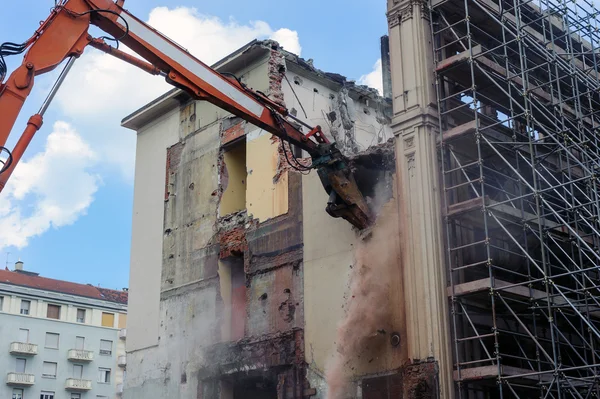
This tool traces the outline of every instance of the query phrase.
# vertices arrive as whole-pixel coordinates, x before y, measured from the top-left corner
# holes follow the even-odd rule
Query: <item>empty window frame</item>
[[[109,340],[101,340],[100,343],[100,352],[99,350],[100,355],[105,355],[109,356],[112,355],[112,346],[113,342]]]
[[[246,208],[246,193],[248,173],[247,171],[246,142],[244,137],[244,140],[235,144],[228,145],[228,147],[223,154],[223,159],[224,165],[227,175],[228,182],[225,190],[221,197],[219,212],[220,215],[225,215],[237,212]]]
[[[59,347],[59,335],[60,334],[47,332],[46,334],[45,341],[45,348],[54,349],[58,349]]]
[[[60,305],[48,304],[47,309],[47,318],[54,319],[60,319],[60,315],[61,307]]]
[[[110,383],[111,371],[111,369],[105,368],[99,368],[98,379],[98,383]]]
[[[78,323],[85,323],[86,314],[86,310],[84,309],[77,309],[77,313],[76,320]]]
[[[43,362],[43,366],[42,375],[43,378],[56,378],[57,370],[57,363],[53,362]]]
[[[27,300],[21,300],[20,313],[22,315],[29,315],[30,313],[31,301]]]

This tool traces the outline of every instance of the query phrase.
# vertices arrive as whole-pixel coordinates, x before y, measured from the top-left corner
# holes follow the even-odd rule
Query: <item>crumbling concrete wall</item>
[[[386,100],[377,96],[373,90],[363,87],[358,88],[351,82],[347,81],[343,76],[324,73],[294,57],[288,60],[287,78],[283,83],[283,92],[287,107],[298,117],[312,125],[320,125],[325,134],[338,144],[341,151],[348,156],[359,153],[372,146],[384,143],[393,136],[389,123],[389,105]],[[334,76],[334,80],[328,76]]]
[[[335,348],[335,328],[344,315],[343,306],[359,237],[346,221],[329,217],[325,212],[327,197],[315,172],[305,177],[288,165],[279,140],[209,104],[187,100],[169,114],[168,126],[157,124],[148,128],[154,140],[165,131],[171,131],[169,138],[152,147],[154,156],[159,152],[160,172],[145,184],[153,186],[151,193],[153,229],[160,225],[160,241],[152,240],[136,249],[135,257],[152,263],[153,282],[148,323],[139,318],[139,331],[154,330],[154,339],[128,347],[129,370],[124,397],[130,399],[139,397],[197,399],[230,398],[256,380],[276,391],[278,398],[323,397],[326,393],[322,376]],[[272,42],[263,42],[246,49],[232,65],[243,66],[243,70],[227,70],[237,74],[245,84],[266,94],[291,109],[308,123],[321,125],[328,136],[338,141],[343,152],[349,155],[365,152],[370,146],[386,142],[390,132],[384,102],[367,89],[355,86],[338,75],[325,74],[293,56],[283,52]],[[355,367],[354,375],[361,377],[385,371],[391,373],[398,370],[405,358],[404,346],[383,351],[377,358]],[[390,332],[397,329],[403,335],[399,291],[390,299],[397,308],[392,314]],[[139,282],[144,281],[145,266],[139,260],[131,276]],[[380,171],[366,174],[365,182],[387,174]],[[139,237],[149,236],[139,221],[135,228]],[[388,185],[384,203],[394,196],[394,188]],[[235,207],[224,206],[228,195],[234,196]],[[147,166],[151,158],[144,154],[140,166]],[[398,284],[397,275],[388,276],[391,284]],[[154,254],[152,259],[139,254],[146,250]],[[160,262],[156,262],[157,247],[161,247]],[[236,190],[232,190],[231,178],[236,179]],[[236,173],[228,169],[238,162]],[[145,287],[138,282],[138,293]]]
[[[134,252],[138,258],[145,251],[151,252],[160,249],[160,270],[146,268],[139,260],[132,269],[132,287],[138,285],[138,299],[146,292],[155,304],[150,318],[137,320],[141,332],[128,350],[130,364],[124,398],[148,397],[157,398],[198,398],[199,371],[207,366],[205,350],[225,338],[221,331],[228,328],[229,320],[223,321],[225,304],[219,276],[220,257],[228,252],[237,253],[238,249],[221,244],[219,225],[219,207],[225,187],[220,170],[223,160],[223,121],[231,119],[228,113],[207,103],[189,100],[170,113],[163,123],[155,123],[146,128],[154,152],[143,146],[143,140],[138,138],[138,152],[143,152],[137,161],[140,177],[135,183],[144,182],[143,192],[149,192],[147,186],[155,187],[143,201],[153,201],[161,205],[145,211],[141,197],[137,209],[152,220],[159,216],[152,231],[160,230],[160,242],[148,241]],[[237,72],[249,86],[265,91],[268,87],[267,72],[268,57],[264,56]],[[134,235],[139,238],[152,236],[141,227],[149,225],[139,222]],[[151,278],[159,277],[158,285],[144,286],[149,277],[145,274],[152,273]],[[156,331],[154,340],[143,342],[142,333]],[[143,303],[134,314],[143,314],[145,309],[152,307],[151,303]],[[159,173],[148,175],[149,165],[151,159]],[[169,131],[168,140],[157,138]]]

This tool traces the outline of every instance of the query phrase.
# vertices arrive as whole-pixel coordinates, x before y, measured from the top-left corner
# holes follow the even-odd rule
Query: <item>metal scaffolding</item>
[[[600,398],[600,196],[598,184],[600,169],[600,18],[600,14],[590,1],[542,0],[429,0],[438,104],[450,307],[453,334],[454,374],[457,398]]]

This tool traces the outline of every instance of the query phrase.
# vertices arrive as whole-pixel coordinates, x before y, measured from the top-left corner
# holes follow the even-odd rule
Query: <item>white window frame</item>
[[[76,336],[75,347],[75,349],[80,350],[84,350],[85,348],[85,337],[81,336]],[[81,345],[79,344],[81,341]]]
[[[31,309],[31,302],[32,301],[28,300],[21,299],[20,308],[20,314],[23,315],[30,315]],[[27,309],[24,309],[23,306],[24,303],[27,303]]]
[[[23,392],[24,390],[20,388],[14,388],[12,391],[12,398],[15,399],[23,399]]]
[[[46,332],[45,341],[44,347],[50,349],[59,349],[60,345],[60,334],[56,333],[48,332]],[[56,347],[48,346],[48,336],[56,336]]]
[[[79,393],[71,393],[71,395],[70,399],[81,399],[81,394]]]
[[[98,378],[98,383],[105,384],[110,384],[111,382],[111,374],[112,370],[109,368],[99,368],[98,371],[99,371]]]
[[[40,399],[54,399],[55,397],[55,392],[47,391],[41,391],[40,395]]]
[[[57,366],[58,366],[56,362],[48,362],[44,361],[43,364],[42,374],[42,378],[56,379],[57,375]],[[46,373],[45,372],[46,365],[54,366],[54,374],[50,374]]]
[[[77,308],[76,315],[76,321],[79,323],[85,323],[86,313],[86,309],[81,308]],[[83,313],[83,318],[80,318],[79,316],[79,312],[82,311]]]

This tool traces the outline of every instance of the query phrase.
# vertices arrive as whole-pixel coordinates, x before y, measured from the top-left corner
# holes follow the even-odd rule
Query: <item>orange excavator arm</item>
[[[287,109],[260,93],[247,88],[235,77],[218,73],[162,34],[123,9],[124,0],[61,0],[30,39],[21,45],[6,43],[0,46],[0,149],[7,153],[7,159],[0,171],[0,189],[1,191],[34,135],[41,127],[44,113],[76,58],[82,55],[87,45],[99,49],[152,74],[163,76],[169,83],[185,91],[198,100],[205,100],[308,152],[312,158],[312,168],[316,168],[329,197],[327,210],[330,215],[344,218],[360,229],[368,226],[371,220],[369,209],[353,178],[346,161],[334,143],[330,143],[319,126],[311,127],[289,114]],[[68,61],[55,86],[37,114],[30,118],[27,127],[12,152],[4,147],[24,103],[33,87],[36,76],[53,70],[66,60]],[[138,54],[143,60],[108,45],[103,38],[94,38],[87,32],[91,24],[106,32]],[[16,54],[26,51],[23,62],[4,82],[6,69],[2,56]],[[309,130],[306,134],[296,127],[299,123]]]

